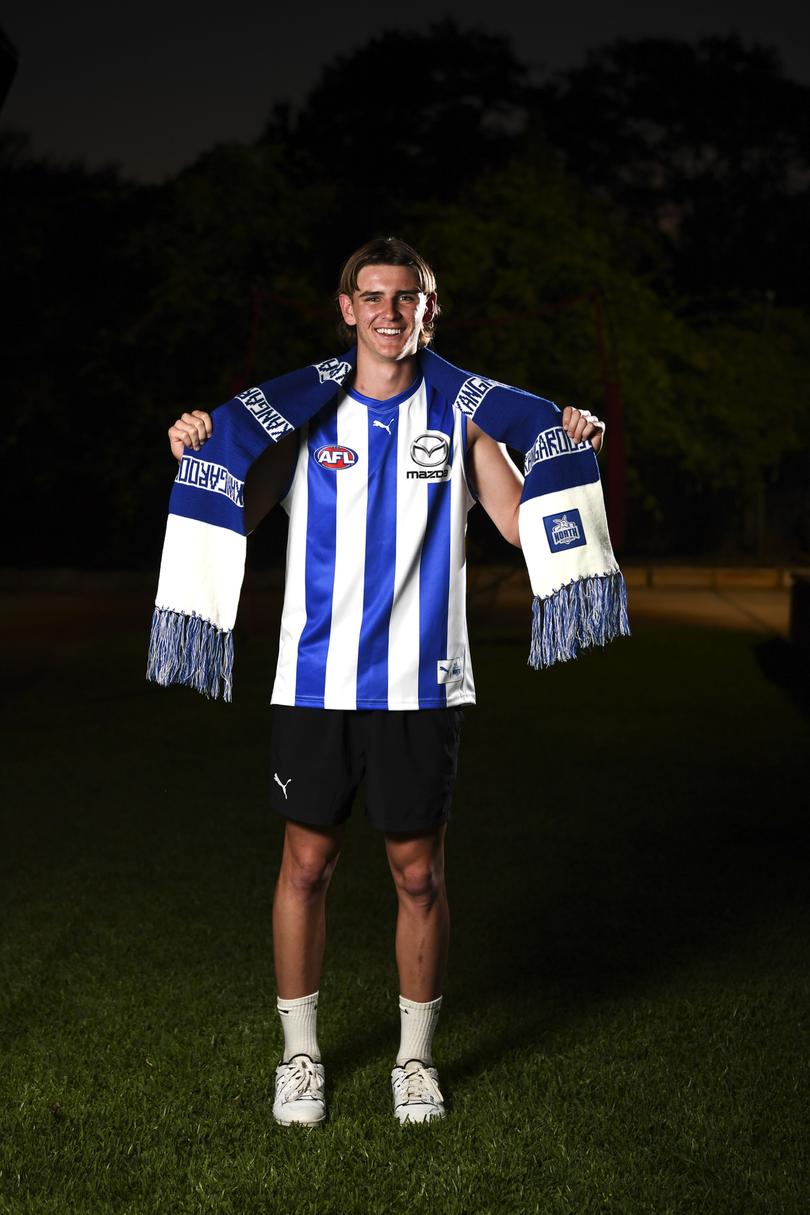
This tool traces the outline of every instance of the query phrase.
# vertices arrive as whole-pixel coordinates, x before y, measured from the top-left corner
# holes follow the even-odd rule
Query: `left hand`
[[[602,446],[605,428],[605,423],[589,412],[568,406],[563,410],[562,419],[562,426],[573,442],[578,443],[584,440],[589,440],[597,454]]]

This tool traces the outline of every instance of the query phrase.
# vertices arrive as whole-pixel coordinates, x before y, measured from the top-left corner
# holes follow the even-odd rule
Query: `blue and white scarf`
[[[213,434],[201,452],[185,451],[172,490],[150,639],[147,678],[161,685],[186,684],[208,696],[232,699],[233,633],[245,567],[244,483],[250,467],[270,445],[301,426],[330,401],[355,368],[356,347],[344,354],[278,377],[239,394],[213,412]],[[561,410],[548,399],[458,368],[426,348],[418,356],[427,387],[446,399],[495,440],[525,454],[524,483],[519,510],[520,539],[534,598],[529,664],[536,669],[575,658],[580,650],[629,634],[625,584],[611,546],[597,461],[590,441],[574,443],[561,426]]]

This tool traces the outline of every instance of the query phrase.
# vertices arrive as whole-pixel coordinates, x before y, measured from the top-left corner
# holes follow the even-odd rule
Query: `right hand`
[[[175,458],[180,462],[186,447],[199,451],[201,447],[211,435],[213,430],[212,420],[209,414],[203,411],[196,410],[183,413],[168,430],[171,451]]]

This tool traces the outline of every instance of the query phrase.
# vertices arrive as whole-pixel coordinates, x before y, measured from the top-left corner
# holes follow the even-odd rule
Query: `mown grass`
[[[270,910],[282,825],[265,807],[271,645],[242,638],[233,707],[144,684],[141,633],[66,646],[59,664],[6,696],[2,860],[0,1211],[40,1214],[293,1212],[297,1215],[379,1215],[407,1210],[453,1215],[763,1213],[806,1215],[810,1205],[807,1147],[808,1077],[807,719],[783,688],[762,673],[767,646],[753,635],[639,626],[633,638],[544,674],[525,669],[525,641],[475,646],[479,705],[468,712],[447,858],[453,925],[450,972],[435,1051],[450,1112],[442,1125],[400,1128],[391,1117],[389,1080],[398,1034],[393,948],[394,898],[380,842],[357,809],[330,895],[327,963],[321,990],[320,1038],[328,1070],[331,1118],[320,1133],[275,1127],[269,1099],[281,1038],[274,1011]]]

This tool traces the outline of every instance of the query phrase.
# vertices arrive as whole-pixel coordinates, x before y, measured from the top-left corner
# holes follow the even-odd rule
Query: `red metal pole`
[[[597,332],[604,390],[606,434],[605,441],[606,509],[612,544],[616,551],[623,549],[626,531],[626,466],[622,404],[619,384],[615,370],[611,368],[605,336],[605,319],[603,293],[594,292]]]

